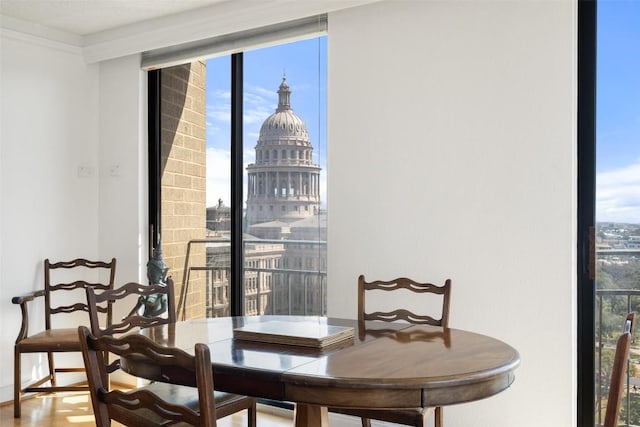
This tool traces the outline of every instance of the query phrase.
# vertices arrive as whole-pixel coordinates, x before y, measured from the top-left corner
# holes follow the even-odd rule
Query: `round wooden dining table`
[[[319,426],[328,424],[327,408],[401,409],[450,405],[479,400],[496,394],[508,388],[514,380],[514,371],[520,363],[519,354],[513,347],[495,338],[459,329],[380,322],[365,322],[360,324],[355,320],[301,316],[249,316],[195,319],[144,329],[138,332],[161,344],[193,352],[195,343],[205,343],[210,347],[216,389],[234,393],[296,403],[296,426]],[[262,342],[234,337],[234,330],[274,323],[306,325],[303,329],[332,326],[353,328],[353,336],[326,346],[314,347],[285,343]],[[122,360],[122,369],[136,376],[161,381],[145,368],[144,364],[133,360]]]

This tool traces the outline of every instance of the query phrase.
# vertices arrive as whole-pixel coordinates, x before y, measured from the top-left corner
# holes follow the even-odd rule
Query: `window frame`
[[[239,280],[230,280],[229,287],[231,293],[230,300],[230,312],[232,316],[244,315],[244,294],[243,290],[244,274],[243,227],[243,116],[243,53],[231,54],[231,168],[231,232],[230,241],[231,258],[230,262],[232,278],[239,278]]]
[[[148,251],[150,259],[154,247],[158,245],[161,227],[161,177],[160,173],[161,169],[161,69],[148,71],[148,226],[149,232]]]
[[[596,58],[597,0],[578,0],[577,79],[577,160],[578,164],[577,183],[577,348],[577,416],[578,426],[595,426],[595,274],[594,265],[595,246],[592,242],[595,228],[595,186],[596,110]]]
[[[229,282],[228,314],[232,316],[245,315],[247,300],[251,298],[245,295],[245,262],[246,258],[244,236],[244,184],[245,178],[243,121],[244,107],[244,52],[230,54],[230,93],[231,97],[230,122],[230,204],[229,271],[232,278]],[[162,109],[163,101],[162,72],[165,68],[148,70],[148,172],[149,255],[153,254],[153,250],[162,240],[162,175],[164,170],[162,156]],[[305,152],[305,158],[310,156],[310,152]],[[274,160],[279,153],[274,152]],[[327,34],[320,34],[315,37],[320,37]],[[293,211],[300,207],[292,207]],[[180,302],[184,301],[181,294]]]

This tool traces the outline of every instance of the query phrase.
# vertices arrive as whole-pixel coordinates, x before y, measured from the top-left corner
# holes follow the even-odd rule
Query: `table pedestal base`
[[[295,404],[295,427],[328,427],[328,412],[327,407],[304,404]]]

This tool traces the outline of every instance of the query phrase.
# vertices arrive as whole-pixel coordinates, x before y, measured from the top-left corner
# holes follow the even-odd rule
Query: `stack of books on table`
[[[328,325],[325,323],[314,321],[267,321],[259,323],[251,323],[239,328],[234,329],[234,338],[241,340],[317,348],[321,348],[335,344],[346,340],[353,339],[354,335],[354,328],[341,326]]]

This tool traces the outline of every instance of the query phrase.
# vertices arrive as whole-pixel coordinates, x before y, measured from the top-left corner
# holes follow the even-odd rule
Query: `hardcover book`
[[[242,327],[234,329],[234,338],[242,340],[318,348],[322,348],[348,339],[353,339],[354,333],[354,328],[348,327],[328,325],[314,321],[293,322],[281,321],[267,321],[265,322],[248,324]]]

